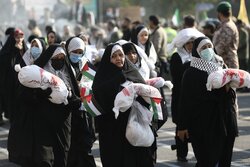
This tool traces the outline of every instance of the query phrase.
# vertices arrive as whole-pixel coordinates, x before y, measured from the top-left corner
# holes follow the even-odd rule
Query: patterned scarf
[[[219,63],[211,61],[207,61],[200,58],[194,57],[192,57],[190,66],[198,69],[202,71],[204,71],[208,73],[209,74],[220,69],[222,69],[222,65]]]

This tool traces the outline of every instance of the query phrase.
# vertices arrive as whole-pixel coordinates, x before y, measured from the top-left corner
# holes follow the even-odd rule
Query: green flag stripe
[[[82,74],[92,80],[94,79],[94,76],[89,73],[85,71],[81,72],[84,73]]]
[[[89,114],[93,117],[97,116],[91,109],[88,105],[86,100],[85,99],[83,103],[84,105],[84,106],[88,113],[91,113]]]
[[[154,119],[158,119],[158,113],[157,108],[155,103],[151,98],[151,105],[153,109],[153,113]]]

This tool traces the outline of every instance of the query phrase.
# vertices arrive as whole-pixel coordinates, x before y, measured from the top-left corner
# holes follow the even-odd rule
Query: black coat
[[[11,126],[9,134],[8,143],[9,158],[11,162],[14,162],[21,165],[39,166],[43,161],[54,167],[61,167],[66,166],[67,154],[69,150],[70,144],[71,118],[71,112],[75,111],[80,107],[80,103],[75,99],[80,96],[77,84],[66,57],[65,64],[68,73],[70,77],[70,84],[73,96],[69,100],[69,105],[59,104],[54,104],[47,99],[51,92],[47,90],[44,91],[39,88],[37,89],[33,89],[20,86],[17,94],[18,104],[18,115]],[[41,67],[44,67],[52,55],[55,50],[60,45],[52,45],[34,62]]]
[[[188,129],[190,141],[194,144],[198,143],[202,145],[203,151],[207,153],[206,160],[213,162],[217,162],[221,155],[223,150],[222,146],[226,137],[230,137],[234,138],[238,133],[236,117],[235,107],[235,92],[230,88],[228,92],[226,92],[225,87],[217,89],[211,91],[207,91],[206,86],[207,79],[208,75],[207,72],[198,69],[191,67],[185,71],[182,82],[179,110],[178,111],[178,126],[179,130]]]
[[[176,51],[172,56],[170,62],[170,70],[172,79],[173,87],[172,92],[171,107],[172,117],[172,121],[177,124],[178,107],[180,94],[181,87],[181,83],[183,75],[186,69],[190,66],[190,62],[187,62],[183,64],[180,56]]]
[[[5,111],[5,116],[8,118],[12,119],[11,117],[15,116],[16,108],[16,92],[18,85],[17,73],[14,68],[16,64],[18,64],[21,62],[23,53],[25,52],[27,48],[25,44],[25,42],[23,42],[23,49],[21,49],[21,50],[16,47],[15,46],[16,42],[14,36],[14,34],[10,34],[10,35],[0,52],[0,75],[1,73],[0,82],[0,93],[2,109],[3,110]]]
[[[132,68],[132,64],[127,64],[127,61],[126,61],[123,69],[118,68],[110,62],[110,57],[112,48],[115,44],[110,44],[106,49],[99,67],[97,72],[92,86],[95,99],[106,113],[102,115],[97,117],[97,119],[99,134],[100,154],[103,166],[104,167],[153,167],[153,161],[151,149],[150,147],[135,147],[130,144],[125,137],[126,127],[130,110],[119,114],[119,118],[115,119],[114,113],[112,110],[114,103],[115,96],[122,90],[121,84],[128,80],[141,83],[144,83],[144,81],[136,69]]]
[[[80,111],[78,112],[73,112],[72,114],[71,127],[71,143],[68,158],[67,167],[79,167],[77,166],[96,167],[93,156],[90,155],[93,144],[96,139],[93,124],[92,117],[85,111]],[[82,75],[82,74],[79,68],[79,63],[74,63],[70,62],[75,72],[76,79],[79,81],[81,79]],[[66,48],[67,57],[69,58],[69,56],[68,47],[71,40],[77,37],[70,37],[66,42],[65,48]],[[93,65],[88,62],[87,63],[93,67]]]

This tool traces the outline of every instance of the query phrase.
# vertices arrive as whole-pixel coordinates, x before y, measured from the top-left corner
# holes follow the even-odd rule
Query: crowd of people
[[[209,92],[206,87],[208,75],[217,70],[229,68],[250,70],[249,51],[249,31],[241,20],[233,21],[231,4],[223,1],[217,5],[218,20],[209,20],[199,30],[192,15],[185,16],[183,26],[178,29],[172,39],[168,41],[169,28],[163,27],[158,17],[154,15],[148,16],[148,25],[142,22],[136,21],[132,22],[129,18],[124,18],[120,26],[112,19],[101,26],[94,25],[83,29],[84,24],[75,26],[73,33],[70,26],[65,24],[62,36],[50,25],[45,26],[45,36],[34,20],[30,20],[27,27],[31,34],[25,34],[26,30],[22,30],[17,27],[9,27],[5,32],[6,40],[2,42],[0,53],[0,125],[5,123],[4,116],[10,123],[8,142],[9,161],[24,167],[78,167],[83,166],[92,167],[96,166],[91,150],[95,140],[99,139],[100,156],[103,167],[154,167],[157,160],[157,131],[167,120],[167,110],[166,103],[171,103],[171,110],[172,120],[176,127],[175,145],[177,160],[184,163],[188,161],[188,143],[191,143],[197,162],[195,167],[230,167],[235,139],[238,135],[237,120],[237,104],[236,89],[227,85]],[[134,146],[127,138],[126,134],[128,122],[133,109],[153,112],[153,103],[146,100],[147,92],[143,95],[139,93],[133,98],[133,105],[128,108],[117,117],[113,111],[117,96],[121,92],[130,96],[125,89],[134,84],[142,85],[142,91],[147,85],[154,86],[148,80],[153,79],[159,79],[159,77],[165,81],[171,79],[173,85],[171,102],[167,102],[164,95],[165,88],[161,86],[155,88],[161,94],[160,109],[163,119],[156,120],[155,115],[151,116],[152,122],[148,125],[154,135],[154,142],[149,146]],[[44,89],[27,87],[20,83],[17,70],[17,64],[22,68],[35,65],[60,78],[68,89],[67,103],[57,104],[50,101],[52,92],[51,88]],[[73,16],[77,18],[76,11],[72,10]],[[89,69],[93,71],[87,75],[86,73]],[[249,91],[246,87],[240,91]],[[92,93],[85,96],[87,90]],[[93,112],[99,115],[94,117]]]

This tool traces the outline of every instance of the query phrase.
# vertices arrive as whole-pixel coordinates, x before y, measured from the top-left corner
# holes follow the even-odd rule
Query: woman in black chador
[[[212,72],[223,68],[223,62],[222,58],[214,53],[212,42],[206,37],[199,37],[194,41],[190,68],[185,71],[182,81],[179,110],[178,111],[178,132],[177,134],[181,140],[188,138],[190,139],[197,161],[196,167],[214,167],[218,164],[218,167],[230,167],[235,138],[238,134],[237,123],[235,108],[235,91],[227,85],[219,89],[215,89],[208,92],[206,86],[208,75]]]
[[[17,163],[25,167],[66,167],[67,155],[69,150],[70,144],[71,118],[71,112],[78,112],[81,104],[79,97],[79,89],[73,73],[69,64],[69,62],[63,49],[59,44],[55,44],[48,47],[48,48],[34,63],[49,72],[61,78],[69,90],[68,103],[67,105],[61,104],[56,104],[49,101],[48,98],[51,93],[51,89],[49,88],[45,90],[38,88],[34,89],[22,87],[17,95],[20,99],[19,104],[19,114],[24,118],[17,122],[19,130],[18,128],[9,133],[8,148],[10,161]],[[20,134],[19,138],[15,138],[16,133]]]
[[[6,42],[0,52],[0,71],[1,75],[0,80],[0,93],[2,104],[2,108],[5,113],[5,117],[11,119],[15,116],[16,112],[16,101],[15,97],[16,93],[16,90],[18,86],[17,76],[17,72],[13,69],[15,65],[20,63],[23,55],[27,49],[26,45],[24,41],[24,33],[19,29],[15,29],[9,36]]]
[[[92,127],[92,123],[91,116],[89,119],[89,116],[86,111],[82,110],[79,109],[79,112],[74,112],[72,113],[71,134],[71,142],[69,154],[68,158],[67,167],[96,167],[95,161],[93,156],[91,152],[92,147],[95,140],[95,135],[94,131]],[[66,47],[66,53],[76,78],[79,83],[82,77],[81,73],[81,69],[83,65],[83,61],[82,60],[85,55],[86,46],[85,46],[84,42],[81,38],[77,37],[70,37],[66,42],[65,49]]]
[[[105,50],[104,54],[97,72],[94,79],[93,86],[92,85],[94,97],[98,103],[105,112],[104,114],[97,117],[97,122],[99,129],[99,134],[100,154],[103,167],[153,167],[152,151],[151,147],[135,147],[130,144],[125,137],[126,127],[130,110],[120,114],[116,120],[114,113],[112,109],[114,106],[114,101],[116,96],[122,89],[125,84],[129,82],[141,83],[145,83],[138,71],[134,68],[132,64],[126,59],[122,48],[119,44],[109,44]],[[148,107],[148,104],[139,96],[136,100],[140,102],[143,105]]]

